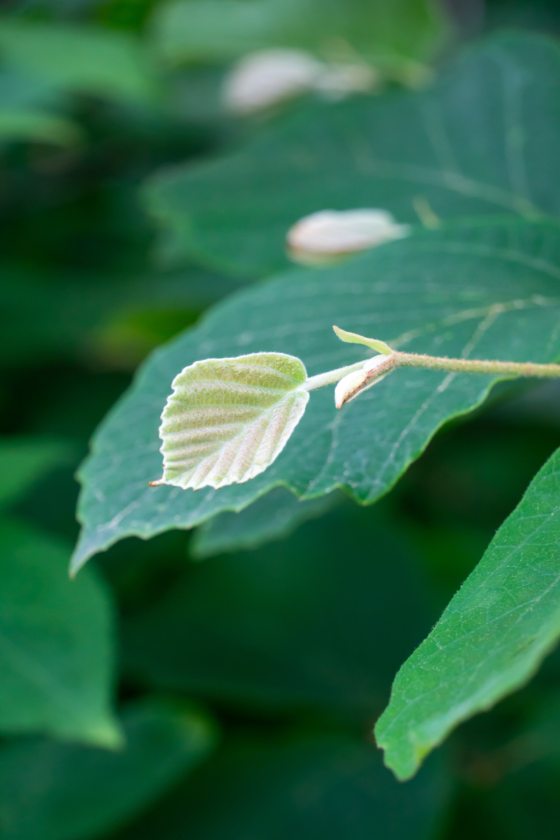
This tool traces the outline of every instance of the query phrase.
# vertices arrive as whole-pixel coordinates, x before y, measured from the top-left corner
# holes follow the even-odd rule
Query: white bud
[[[335,390],[335,405],[338,410],[345,404],[353,399],[365,390],[380,382],[392,369],[390,362],[391,357],[384,355],[378,355],[366,361],[360,369],[349,374],[342,378],[337,384]],[[376,376],[374,372],[380,368],[385,371]]]
[[[406,236],[409,230],[408,226],[399,224],[389,212],[379,209],[364,208],[344,211],[325,210],[314,213],[301,219],[287,232],[287,250],[294,261],[304,264],[327,264],[347,255],[374,247],[388,241]]]
[[[233,66],[224,83],[223,98],[228,111],[240,116],[252,114],[307,92],[314,91],[331,99],[339,99],[357,92],[367,92],[375,89],[379,80],[377,72],[367,64],[352,62],[324,63],[305,51],[292,49],[271,49],[248,54]]]
[[[277,49],[256,52],[245,57],[234,66],[225,82],[223,95],[226,106],[233,114],[246,115],[277,104],[282,101],[292,98],[312,89],[323,70],[323,65],[309,54],[300,50]]]

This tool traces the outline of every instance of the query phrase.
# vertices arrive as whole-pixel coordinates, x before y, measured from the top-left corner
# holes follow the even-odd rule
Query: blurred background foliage
[[[232,147],[305,102],[242,120],[225,109],[220,92],[231,62],[251,50],[272,47],[304,48],[322,59],[345,50],[374,66],[387,86],[415,84],[466,41],[493,27],[514,25],[555,33],[560,27],[560,6],[552,0],[475,0],[366,2],[362,0],[5,0],[0,21],[0,213],[2,341],[0,345],[0,538],[0,836],[14,840],[79,840],[90,837],[305,838],[500,838],[557,837],[560,775],[559,707],[560,659],[554,655],[530,687],[460,730],[411,783],[400,786],[386,770],[369,736],[398,666],[429,629],[558,440],[558,389],[543,387],[528,400],[522,390],[495,391],[491,409],[448,427],[387,498],[370,510],[333,497],[304,507],[296,524],[279,490],[252,513],[263,534],[251,543],[233,515],[225,515],[193,535],[174,531],[149,542],[129,539],[102,556],[72,584],[64,568],[77,532],[75,470],[87,451],[89,437],[149,351],[197,320],[208,307],[246,282],[197,264],[173,266],[159,245],[158,221],[145,210],[144,185],[151,176],[176,164],[204,160]]]

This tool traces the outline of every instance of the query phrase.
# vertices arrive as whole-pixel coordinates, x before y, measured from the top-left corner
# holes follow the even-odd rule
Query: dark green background
[[[447,427],[391,494],[373,508],[359,508],[342,499],[286,537],[252,550],[195,561],[188,556],[192,535],[172,532],[146,543],[130,539],[93,561],[110,588],[115,608],[115,703],[133,731],[142,715],[149,716],[147,741],[129,758],[57,741],[34,732],[0,737],[0,838],[80,838],[86,836],[152,838],[366,838],[554,838],[558,831],[560,775],[560,659],[553,655],[530,687],[460,729],[411,782],[400,786],[383,766],[370,734],[398,667],[426,633],[558,441],[558,389],[543,387],[529,399],[524,390],[499,389],[485,412]],[[70,547],[77,537],[75,473],[97,424],[128,385],[136,367],[151,349],[197,320],[203,310],[243,283],[199,267],[166,268],[157,245],[157,226],[142,207],[142,186],[148,177],[173,163],[196,162],[236,143],[260,125],[238,123],[219,109],[216,66],[177,67],[161,80],[166,94],[156,105],[92,91],[54,91],[47,107],[79,128],[80,140],[68,146],[21,138],[0,141],[0,313],[0,407],[5,448],[14,450],[0,479],[6,516]],[[157,0],[24,0],[3,3],[3,19],[37,20],[51,26],[70,21],[145,37]],[[445,6],[453,28],[435,64],[485,29],[513,25],[555,33],[560,26],[560,7],[555,2],[457,0]],[[110,813],[100,829],[90,818],[99,805],[86,794],[104,778],[148,778],[159,761],[158,781],[123,814]],[[159,706],[198,716],[213,734],[199,756],[181,753],[171,724],[158,722]],[[11,486],[22,468],[18,446],[28,440],[55,442],[54,453],[33,480]],[[17,81],[6,73],[0,92],[6,103]]]

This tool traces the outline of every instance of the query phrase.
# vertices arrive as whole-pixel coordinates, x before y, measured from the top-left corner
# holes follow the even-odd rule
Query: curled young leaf
[[[298,358],[286,354],[261,352],[237,357],[198,361],[182,370],[172,382],[172,392],[164,408],[160,430],[164,468],[163,477],[152,485],[169,484],[184,488],[197,489],[208,486],[216,488],[247,481],[262,472],[278,457],[305,411],[309,396],[304,387],[307,377],[305,366]]]
[[[385,342],[378,339],[366,337],[356,333],[345,330],[333,324],[333,330],[335,334],[342,342],[346,343],[362,345],[374,350],[378,353],[386,355],[393,353],[393,349]]]
[[[361,393],[381,381],[390,371],[394,369],[394,356],[378,355],[365,362],[359,370],[351,372],[342,378],[338,383],[335,389],[335,404],[338,409],[355,398]]]

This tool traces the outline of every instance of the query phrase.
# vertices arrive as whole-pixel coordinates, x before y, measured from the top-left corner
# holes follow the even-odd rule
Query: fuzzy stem
[[[390,355],[385,356],[386,364],[376,368],[365,374],[364,384],[369,380],[379,378],[391,370],[400,367],[410,367],[461,373],[472,373],[518,377],[549,378],[560,378],[560,364],[548,363],[516,362],[442,357],[396,351],[392,351]],[[309,391],[339,382],[345,375],[363,369],[365,362],[361,361],[354,364],[331,370],[308,378],[304,387]]]
[[[441,357],[395,351],[395,367],[415,367],[443,371],[488,374],[496,374],[515,377],[560,378],[560,364],[543,364],[528,362],[515,362]]]

